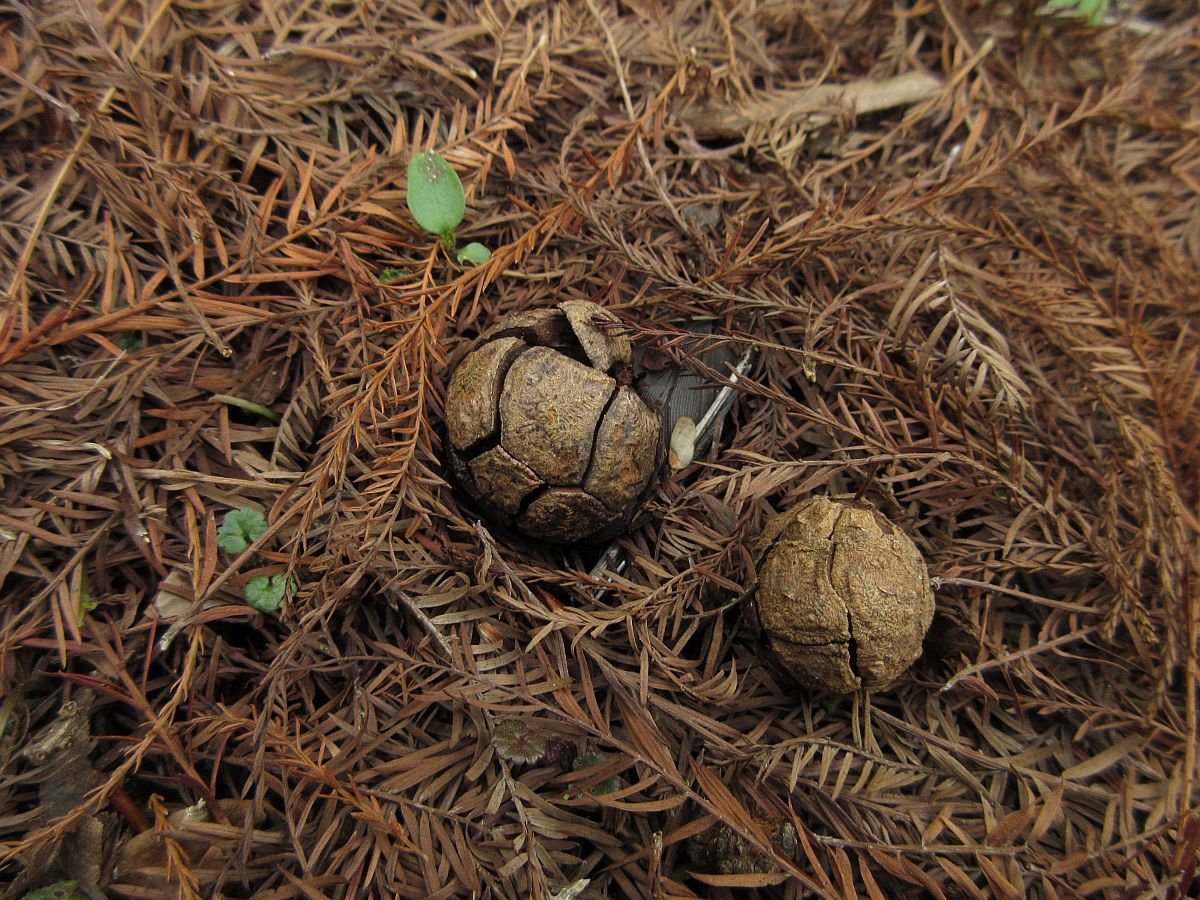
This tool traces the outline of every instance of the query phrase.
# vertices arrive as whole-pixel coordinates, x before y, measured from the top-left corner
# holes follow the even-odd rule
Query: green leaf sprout
[[[86,895],[78,890],[78,882],[74,880],[65,880],[25,893],[20,900],[86,900]]]
[[[548,735],[533,731],[524,720],[516,718],[506,718],[500,720],[494,728],[493,743],[498,754],[507,761],[519,763],[536,763],[541,761],[546,754]]]
[[[248,605],[261,612],[270,613],[277,612],[298,588],[296,581],[283,574],[269,575],[262,575],[251,578],[245,587],[245,595]]]
[[[98,608],[99,602],[92,597],[90,591],[89,578],[85,567],[80,574],[80,596],[79,607],[77,613],[77,626],[82,628],[88,614]]]
[[[471,242],[462,247],[456,254],[456,260],[461,264],[479,265],[487,261],[491,256],[491,252],[487,247],[480,243],[476,242]]]
[[[212,394],[212,400],[219,402],[256,414],[275,421],[280,420],[280,414],[269,408],[256,402],[230,395],[222,394]]]
[[[232,554],[239,554],[245,551],[252,543],[260,538],[267,530],[267,520],[260,511],[250,508],[241,508],[227,512],[218,532],[217,544],[220,548]]]
[[[607,760],[607,755],[600,750],[588,750],[578,754],[571,766],[574,771],[579,771],[599,765]],[[588,788],[588,793],[592,795],[611,793],[621,789],[623,785],[622,779],[618,775],[613,775]]]
[[[408,169],[407,204],[416,222],[428,232],[441,236],[449,247],[454,247],[454,231],[463,220],[465,213],[465,194],[459,176],[444,158],[435,152],[427,150],[412,157]]]
[[[1098,25],[1102,23],[1109,6],[1109,0],[1048,0],[1042,11],[1049,13],[1060,13],[1084,18],[1092,25]]]
[[[380,272],[378,278],[379,283],[383,285],[388,285],[393,284],[413,275],[412,269],[393,267],[385,267]]]

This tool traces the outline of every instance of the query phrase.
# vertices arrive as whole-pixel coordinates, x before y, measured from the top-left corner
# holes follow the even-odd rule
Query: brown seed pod
[[[561,543],[607,539],[625,529],[647,495],[662,458],[661,420],[629,386],[632,350],[627,339],[596,323],[616,320],[611,313],[588,301],[566,301],[552,308],[510,315],[487,332],[451,376],[445,410],[453,470],[462,487],[489,516],[540,540]]]
[[[878,690],[887,686],[917,658],[934,613],[934,601],[926,564],[910,538],[867,504],[814,497],[769,520],[757,548],[757,584],[755,595],[758,617],[767,644],[784,669],[798,681],[810,687],[839,692],[859,689]]]

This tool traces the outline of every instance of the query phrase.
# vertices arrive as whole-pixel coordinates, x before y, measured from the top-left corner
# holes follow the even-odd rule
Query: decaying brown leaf
[[[24,869],[14,886],[15,890],[24,891],[48,882],[64,879],[77,881],[77,890],[90,896],[98,892],[102,877],[105,829],[103,821],[95,815],[77,815],[99,778],[90,760],[95,744],[92,737],[90,720],[95,696],[89,691],[83,691],[60,706],[55,717],[29,739],[18,755],[30,766],[20,775],[24,783],[37,786],[37,812],[30,824],[43,827],[56,825],[66,817],[65,827],[55,828],[55,838],[38,846],[24,862]]]

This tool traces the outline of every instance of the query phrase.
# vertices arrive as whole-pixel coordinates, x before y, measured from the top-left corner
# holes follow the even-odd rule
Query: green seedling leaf
[[[471,242],[461,248],[456,255],[457,261],[461,264],[479,265],[489,260],[491,256],[491,252],[487,247],[480,243],[476,242]]]
[[[98,601],[94,600],[91,595],[87,570],[83,569],[80,574],[80,598],[79,607],[77,613],[77,624],[81,629],[88,614],[93,611],[99,606]]]
[[[386,267],[379,272],[378,280],[381,285],[389,285],[400,281],[412,275],[412,270],[407,268]]]
[[[579,771],[601,764],[607,759],[607,755],[597,750],[588,750],[578,754],[572,764],[572,770]],[[611,793],[620,790],[623,786],[621,778],[616,774],[605,779],[588,789],[588,793],[592,795]]]
[[[250,508],[241,508],[227,512],[218,531],[218,546],[230,554],[240,554],[267,531],[267,522],[265,517],[260,511]]]
[[[81,628],[86,618],[87,614],[98,608],[98,602],[90,599],[85,599],[81,601],[78,617],[78,624]]]
[[[569,766],[576,756],[577,748],[574,743],[558,734],[554,723],[550,720],[538,717],[522,718],[506,718],[498,719],[493,732],[493,744],[499,756],[510,762],[520,764],[539,764]]]
[[[86,895],[78,890],[78,882],[74,880],[65,880],[28,892],[20,900],[87,900]]]
[[[498,754],[507,761],[518,763],[537,763],[545,756],[547,734],[534,732],[525,721],[515,718],[505,718],[496,723],[493,736],[493,744]]]
[[[1043,12],[1071,15],[1086,19],[1089,24],[1096,25],[1101,24],[1108,10],[1109,0],[1049,0],[1043,8]]]
[[[465,194],[458,175],[444,158],[432,150],[414,155],[408,167],[407,205],[418,224],[427,231],[440,236],[450,244],[453,240],[453,232],[463,220],[465,213]]]
[[[258,403],[231,395],[221,394],[213,394],[212,400],[239,408],[245,411],[257,414],[275,421],[280,420],[280,415],[270,408]]]
[[[262,575],[251,578],[245,588],[245,595],[248,605],[261,612],[270,613],[277,612],[298,587],[296,581],[282,574],[268,576]]]

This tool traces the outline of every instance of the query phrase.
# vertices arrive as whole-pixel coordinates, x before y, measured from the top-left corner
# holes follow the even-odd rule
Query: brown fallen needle
[[[773,90],[736,105],[708,100],[684,112],[684,119],[700,138],[735,137],[744,135],[752,128],[786,119],[795,120],[806,118],[809,129],[823,126],[844,112],[864,114],[916,103],[934,96],[942,87],[942,80],[923,72],[914,71],[888,79],[855,81],[843,84],[824,84]]]

